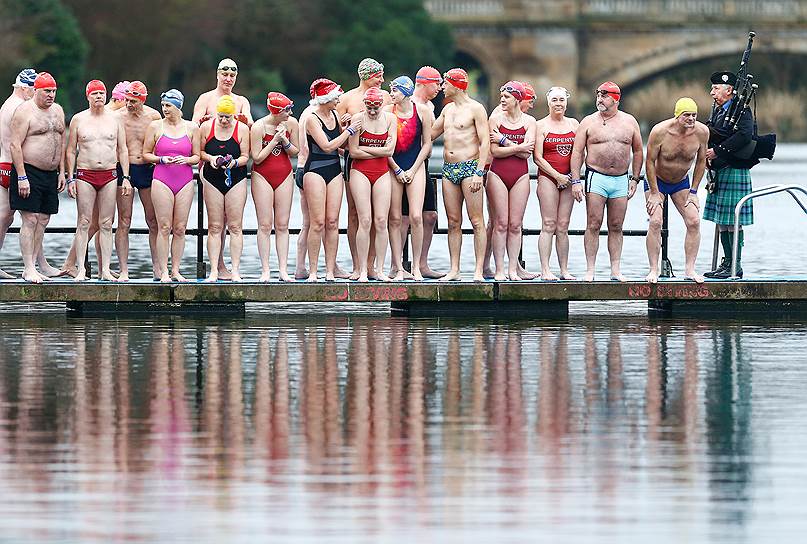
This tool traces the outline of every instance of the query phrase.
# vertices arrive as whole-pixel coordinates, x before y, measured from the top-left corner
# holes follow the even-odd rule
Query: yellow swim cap
[[[225,95],[218,100],[217,105],[217,112],[222,114],[233,115],[236,113],[236,108],[235,103],[231,96]]]
[[[685,112],[693,112],[697,114],[698,110],[697,104],[692,98],[686,97],[682,97],[676,102],[675,107],[674,114],[676,118]]]

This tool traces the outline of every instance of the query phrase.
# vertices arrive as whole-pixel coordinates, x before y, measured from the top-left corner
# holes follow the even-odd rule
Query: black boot
[[[714,278],[721,274],[725,273],[725,271],[731,267],[731,260],[732,248],[730,238],[730,231],[720,231],[719,236],[724,255],[722,260],[716,269],[705,273],[703,277]]]
[[[741,260],[742,250],[744,243],[744,231],[740,230],[738,237],[738,243],[736,267],[736,277],[743,278],[743,271],[741,265]],[[732,269],[731,257],[726,259],[727,263],[727,267],[719,273],[711,277],[718,279],[727,279],[732,277]],[[731,250],[729,251],[728,255],[732,255],[733,249],[733,232],[727,232]]]

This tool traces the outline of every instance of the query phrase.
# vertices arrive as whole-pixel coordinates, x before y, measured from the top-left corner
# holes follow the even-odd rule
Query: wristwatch
[[[640,182],[645,180],[645,179],[644,175],[637,176],[631,175],[629,175],[629,180],[631,181]]]

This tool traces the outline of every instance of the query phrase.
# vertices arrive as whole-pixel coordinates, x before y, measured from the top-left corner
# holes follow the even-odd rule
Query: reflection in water
[[[586,534],[613,534],[642,518],[636,533],[672,540],[684,525],[690,535],[743,535],[753,523],[756,463],[769,462],[767,450],[755,451],[753,435],[769,433],[770,422],[754,420],[752,389],[765,389],[766,375],[751,371],[755,344],[749,347],[741,329],[730,325],[717,330],[657,322],[508,327],[495,324],[438,326],[434,322],[354,317],[330,317],[320,321],[232,327],[196,322],[139,324],[73,321],[55,326],[32,319],[3,329],[0,367],[0,533],[14,541],[87,542],[195,538],[203,541],[248,540],[255,535],[296,535],[350,541],[408,541],[443,529],[472,542],[509,534],[517,540],[564,535],[582,526]]]

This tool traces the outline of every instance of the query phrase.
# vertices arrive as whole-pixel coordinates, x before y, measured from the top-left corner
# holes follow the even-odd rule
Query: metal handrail
[[[739,227],[740,215],[742,207],[746,202],[758,197],[785,192],[791,195],[802,210],[807,214],[807,208],[799,199],[793,191],[795,190],[807,195],[807,190],[805,187],[798,185],[775,184],[770,186],[761,187],[742,197],[735,207],[735,217],[733,229],[733,243],[732,254],[731,279],[738,279],[737,275],[737,259],[739,243]]]
[[[204,260],[204,236],[208,235],[208,230],[204,225],[204,205],[203,184],[199,178],[198,173],[194,173],[194,180],[197,184],[197,228],[186,230],[186,235],[197,237],[196,251],[197,255],[197,277],[206,277],[206,268]],[[662,265],[662,277],[673,277],[672,268],[667,256],[668,234],[668,200],[666,196],[663,204],[664,210],[662,232],[662,253],[661,257]],[[44,232],[51,233],[67,234],[75,233],[77,227],[47,227]],[[623,236],[632,237],[647,236],[647,230],[623,230]],[[540,235],[541,229],[525,229],[521,230],[523,236],[535,236]],[[145,228],[130,228],[129,233],[137,235],[149,234],[149,230]],[[585,235],[585,229],[568,230],[568,236],[581,236]],[[433,234],[448,235],[448,228],[439,228],[436,223]],[[259,229],[243,229],[242,234],[247,235],[256,235]],[[438,182],[442,180],[442,172],[434,172],[429,175]],[[465,228],[460,230],[464,236],[473,234],[473,229]],[[301,228],[289,228],[289,233],[295,235],[300,234]],[[7,233],[19,233],[20,227],[10,227]],[[347,229],[339,228],[339,235],[347,234]],[[530,174],[530,180],[537,180],[537,174]],[[600,230],[600,236],[607,235],[607,230]],[[247,177],[252,177],[250,172]],[[114,233],[118,228],[113,228]]]

